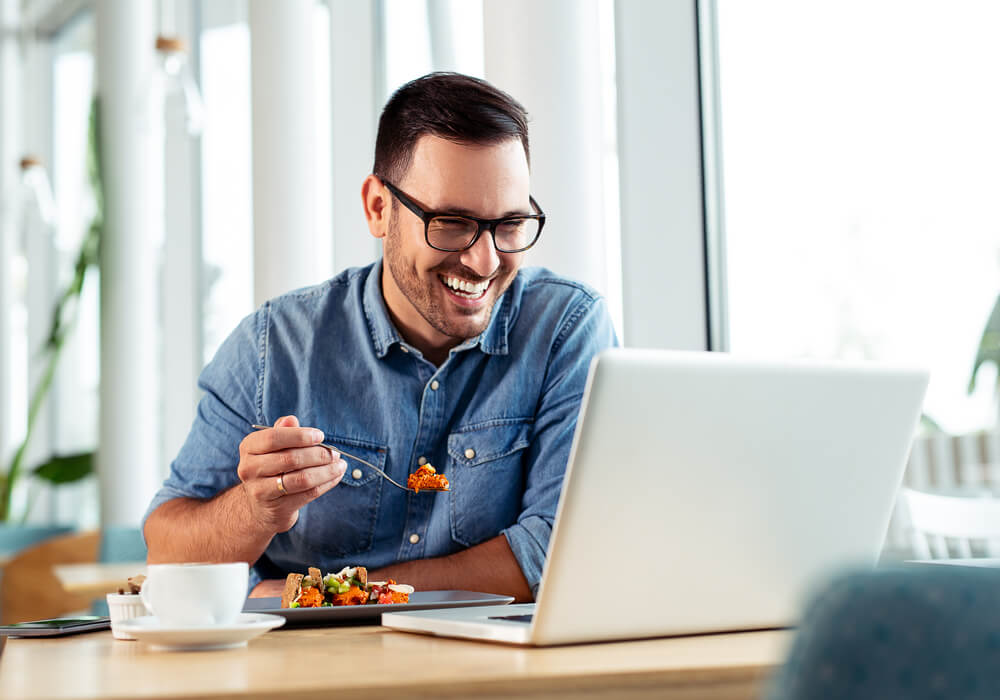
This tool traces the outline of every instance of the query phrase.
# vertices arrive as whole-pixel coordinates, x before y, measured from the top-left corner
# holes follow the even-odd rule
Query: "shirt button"
[[[430,385],[430,388],[435,391],[438,390],[439,386],[439,382],[437,380],[433,380]]]
[[[409,536],[409,542],[412,544],[416,544],[419,542],[420,538],[418,534],[414,533]]]
[[[357,480],[357,479],[361,479],[362,475],[362,470],[358,469],[360,468],[355,468],[352,472],[352,477]]]
[[[423,465],[427,464],[427,458],[423,456],[420,456],[417,461],[419,466],[423,466]]]
[[[474,458],[475,456],[475,451],[471,448],[467,448],[464,453],[465,457],[470,460]]]

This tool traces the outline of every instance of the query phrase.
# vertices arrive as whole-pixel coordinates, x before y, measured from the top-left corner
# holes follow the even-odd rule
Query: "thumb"
[[[274,427],[299,427],[299,422],[296,416],[292,415],[284,416],[280,418],[275,422]]]

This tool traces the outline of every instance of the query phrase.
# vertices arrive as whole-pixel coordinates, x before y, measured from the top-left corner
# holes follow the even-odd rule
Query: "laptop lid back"
[[[845,565],[874,565],[881,548],[928,381],[924,371],[838,363],[755,361],[720,353],[617,349],[600,354],[593,362],[579,418],[533,621],[532,643],[547,644],[784,626],[792,624],[801,601],[816,580]]]

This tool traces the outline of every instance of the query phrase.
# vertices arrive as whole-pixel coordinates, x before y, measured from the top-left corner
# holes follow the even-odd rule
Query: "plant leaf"
[[[992,363],[998,368],[998,384],[1000,384],[1000,296],[999,294],[983,332],[978,348],[967,390],[970,394],[974,391],[977,372],[982,365]]]
[[[52,457],[49,461],[37,467],[33,472],[35,476],[54,484],[64,484],[80,480],[93,473],[94,452],[82,453]]]

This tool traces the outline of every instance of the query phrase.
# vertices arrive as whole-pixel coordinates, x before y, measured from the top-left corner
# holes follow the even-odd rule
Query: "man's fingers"
[[[238,475],[243,482],[252,480],[310,468],[333,464],[340,461],[340,455],[324,447],[315,446],[306,448],[297,448],[262,454],[248,454],[243,457],[238,468]]]
[[[296,415],[290,415],[281,417],[274,422],[274,427],[299,427],[299,422]]]
[[[334,481],[330,481],[302,492],[292,494],[282,497],[280,501],[271,504],[272,506],[280,508],[287,512],[300,509],[309,503],[333,488],[340,482],[339,478]]]
[[[260,455],[291,448],[306,447],[317,445],[323,441],[325,437],[322,431],[314,428],[291,426],[282,426],[269,429],[260,430],[247,435],[241,443],[241,453],[246,454],[255,454]]]
[[[280,494],[280,490],[276,488],[279,475],[286,495],[295,495],[308,492],[329,482],[335,484],[341,480],[346,470],[347,464],[341,459],[340,461],[326,465],[301,469],[281,474],[273,477],[276,492]]]

